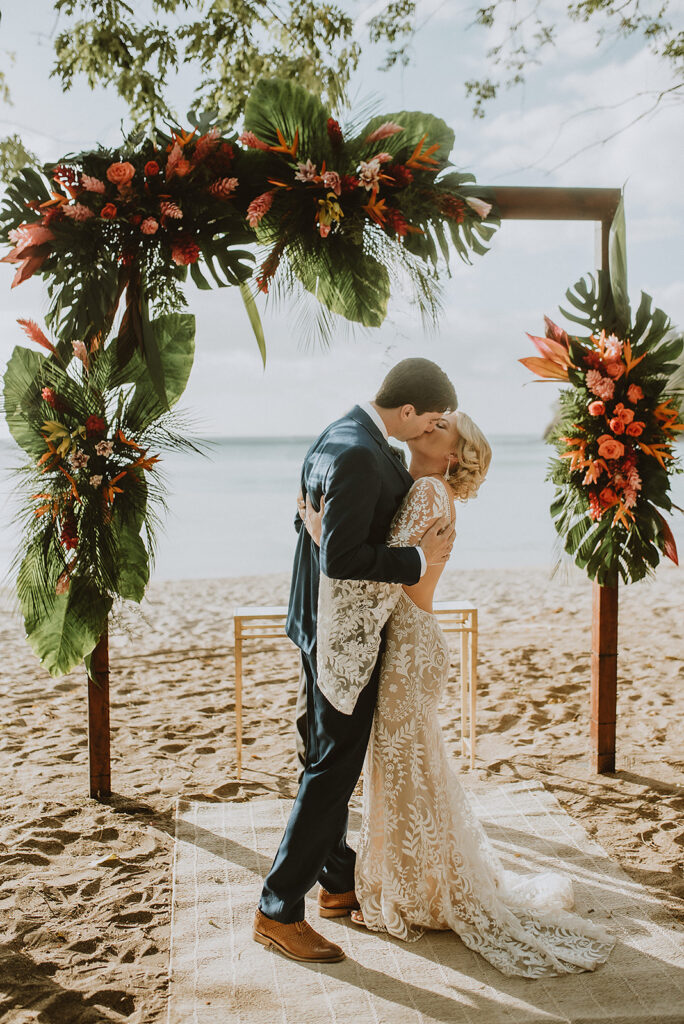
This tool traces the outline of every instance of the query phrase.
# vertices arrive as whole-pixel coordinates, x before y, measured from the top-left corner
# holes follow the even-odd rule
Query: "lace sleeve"
[[[451,519],[451,503],[444,482],[433,477],[421,477],[413,484],[396,515],[391,525],[387,542],[389,546],[408,546],[417,545],[427,529],[437,519],[444,516]]]

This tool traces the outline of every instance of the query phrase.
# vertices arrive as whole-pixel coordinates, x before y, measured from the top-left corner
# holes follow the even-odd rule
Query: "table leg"
[[[472,613],[471,622],[470,645],[471,664],[470,667],[470,766],[473,770],[475,766],[476,722],[477,669],[478,643],[478,634],[477,611]]]
[[[466,747],[467,727],[468,706],[467,702],[468,684],[468,636],[464,629],[461,629],[460,636],[461,647],[460,656],[461,684],[461,756],[464,757],[467,751]]]
[[[235,623],[235,708],[236,730],[236,770],[237,778],[239,781],[241,777],[242,761],[242,640],[240,623]]]

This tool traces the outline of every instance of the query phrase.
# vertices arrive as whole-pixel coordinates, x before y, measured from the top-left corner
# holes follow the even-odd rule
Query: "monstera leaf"
[[[162,413],[175,404],[184,392],[193,365],[195,345],[195,316],[185,313],[170,313],[147,322],[146,329],[150,336],[146,354],[153,348],[155,355],[154,360],[144,357],[137,348],[123,365],[117,362],[117,349],[115,344],[108,349],[114,362],[109,385],[113,387],[128,383],[136,384],[133,401],[137,414],[138,428],[144,428]]]
[[[32,458],[38,457],[45,452],[45,441],[31,423],[31,418],[37,416],[41,402],[40,391],[41,370],[45,359],[42,355],[17,345],[13,351],[4,376],[4,410],[9,429],[15,441]]]

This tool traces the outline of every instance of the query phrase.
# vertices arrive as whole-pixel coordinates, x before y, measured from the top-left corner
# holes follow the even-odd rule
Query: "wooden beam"
[[[109,686],[108,626],[106,626],[91,656],[91,675],[88,679],[88,741],[90,792],[91,797],[100,800],[108,798],[111,794],[110,743]]]
[[[488,190],[493,196],[500,215],[502,219],[568,220],[590,220],[611,223],[621,197],[621,189],[599,188],[514,187],[487,186]]]

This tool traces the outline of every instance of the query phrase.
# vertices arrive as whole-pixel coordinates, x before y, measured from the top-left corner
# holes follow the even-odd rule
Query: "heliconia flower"
[[[372,159],[366,162],[362,160],[359,165],[358,177],[360,185],[369,191],[379,188],[380,183],[381,167],[380,163],[376,159]]]
[[[258,139],[254,133],[250,131],[245,131],[239,136],[238,140],[241,144],[249,148],[264,150],[268,150],[270,147],[265,143]]]
[[[75,203],[72,205],[65,205],[63,208],[63,215],[77,222],[83,222],[94,216],[94,212],[91,209],[84,205],[79,203]]]
[[[175,219],[179,220],[183,218],[183,212],[174,202],[168,201],[161,201],[160,206],[160,210],[162,218]]]
[[[89,482],[92,487],[97,488],[102,484],[103,476],[95,474],[90,476]]]
[[[140,224],[140,229],[143,234],[150,235],[155,234],[159,227],[158,221],[152,217],[146,217]]]
[[[366,136],[365,143],[370,144],[392,136],[402,131],[404,127],[393,121],[386,121],[377,128]]]
[[[88,370],[89,368],[88,353],[85,345],[83,341],[77,340],[72,342],[72,347],[74,355],[77,358],[83,363],[85,369]]]
[[[76,448],[70,453],[68,461],[74,469],[81,469],[86,467],[90,457],[89,455],[80,449]]]
[[[639,400],[643,399],[644,395],[642,388],[635,384],[631,384],[627,391],[627,399],[635,405]]]
[[[588,411],[590,415],[595,416],[599,416],[605,413],[605,406],[604,402],[600,401],[594,401],[588,404]]]
[[[171,255],[174,262],[178,265],[183,266],[193,264],[199,259],[200,253],[200,247],[191,237],[186,235],[181,237],[173,243]]]
[[[229,198],[236,189],[239,183],[238,178],[234,177],[224,177],[213,182],[209,187],[208,191],[214,196],[218,198],[225,199]]]
[[[491,211],[493,205],[481,199],[474,197],[465,197],[465,201],[483,220],[487,217]]]
[[[114,184],[119,186],[127,183],[131,181],[135,174],[135,167],[129,162],[114,162],[109,167],[106,172],[107,179]]]
[[[276,190],[270,190],[259,195],[249,204],[246,215],[248,222],[252,228],[256,227],[271,208]]]
[[[316,165],[309,159],[307,159],[306,163],[298,163],[295,175],[295,180],[304,182],[315,181],[318,175]]]
[[[327,188],[334,192],[337,196],[341,196],[342,186],[340,176],[336,171],[325,171],[322,176],[323,185]]]
[[[144,173],[146,177],[153,177],[157,176],[160,172],[160,166],[156,160],[149,160],[145,165],[144,169]]]
[[[95,451],[97,455],[107,457],[111,455],[113,451],[113,442],[109,440],[102,440],[95,445]]]
[[[81,185],[83,190],[95,193],[102,194],[105,192],[106,188],[105,183],[101,180],[95,177],[89,175],[83,174],[81,178]]]
[[[110,202],[110,203],[105,204],[100,213],[100,217],[103,219],[115,219],[117,215],[118,210],[115,204]]]

